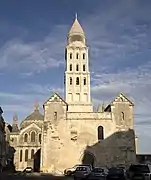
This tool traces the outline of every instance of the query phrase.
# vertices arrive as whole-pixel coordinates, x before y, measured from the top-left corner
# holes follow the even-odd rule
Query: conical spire
[[[34,105],[34,111],[39,111],[39,104],[37,100]]]
[[[19,131],[18,124],[18,117],[16,112],[13,117],[12,131],[13,132],[18,132]]]
[[[76,34],[85,36],[85,35],[84,31],[79,22],[77,18],[77,12],[75,15],[75,19],[73,24],[70,30],[69,31],[68,35],[71,36],[71,35],[75,35]]]
[[[97,112],[101,112],[101,105],[99,103],[97,110]]]
[[[18,124],[18,117],[16,112],[13,117],[13,124]]]
[[[105,108],[105,103],[103,101],[102,106],[102,112],[104,112]]]

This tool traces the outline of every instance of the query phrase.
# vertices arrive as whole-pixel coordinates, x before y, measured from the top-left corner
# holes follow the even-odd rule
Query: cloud
[[[1,61],[0,66],[0,70],[10,71],[14,71],[21,72],[23,76],[30,75],[34,72],[39,72],[52,68],[56,68],[63,65],[64,63],[63,57],[64,57],[63,51],[65,43],[64,32],[67,28],[65,25],[57,25],[59,26],[55,26],[51,33],[48,36],[44,37],[42,41],[36,42],[25,42],[24,40],[16,38],[17,39],[12,39],[6,42],[0,49],[0,57]]]

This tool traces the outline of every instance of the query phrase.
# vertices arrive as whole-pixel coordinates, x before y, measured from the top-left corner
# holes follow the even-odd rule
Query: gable
[[[127,102],[133,106],[135,105],[131,102],[133,101],[131,101],[122,93],[121,93],[112,101],[111,105],[112,104],[115,102]]]
[[[45,105],[50,102],[61,102],[65,105],[67,105],[67,103],[58,95],[60,94],[55,93],[43,104]]]
[[[20,131],[20,135],[21,134],[27,131],[28,131],[28,130],[33,128],[39,130],[37,131],[41,131],[41,128],[37,125],[34,123],[31,124]]]

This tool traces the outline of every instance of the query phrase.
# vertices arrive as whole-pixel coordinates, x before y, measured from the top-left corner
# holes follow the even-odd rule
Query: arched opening
[[[34,159],[34,149],[32,149],[31,152],[31,159]]]
[[[98,129],[98,140],[103,140],[104,138],[104,130],[103,126],[99,126]]]
[[[70,64],[70,71],[72,71],[72,64]]]
[[[39,141],[41,144],[41,134],[39,134]]]
[[[77,63],[76,67],[76,71],[79,71],[79,65]]]
[[[25,134],[24,137],[24,142],[27,142],[28,140],[28,134]]]
[[[69,54],[70,59],[72,59],[72,53]]]
[[[39,149],[34,155],[34,170],[35,172],[39,172],[40,170],[40,159],[41,153],[41,149]]]
[[[86,84],[86,78],[84,76],[84,82],[83,82],[85,86]]]
[[[20,162],[22,162],[22,150],[20,150]]]
[[[28,149],[26,149],[25,152],[25,162],[29,161],[28,160]]]
[[[124,116],[124,112],[121,112],[121,120],[124,121],[125,117]]]
[[[94,154],[88,151],[84,151],[83,157],[82,160],[82,164],[89,164],[93,166],[91,167],[94,167],[95,159],[95,158]]]
[[[77,77],[76,80],[76,85],[79,85],[79,77]]]
[[[35,142],[35,132],[33,130],[31,133],[31,142]]]
[[[72,85],[72,78],[70,76],[70,85]]]

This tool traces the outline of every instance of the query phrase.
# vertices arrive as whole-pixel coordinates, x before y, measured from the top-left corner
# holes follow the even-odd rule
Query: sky
[[[139,138],[139,153],[151,153],[151,145],[150,141],[151,137],[151,60],[151,0],[145,0],[89,0],[32,0],[28,1],[22,0],[1,0],[0,3],[0,93],[0,105],[4,111],[4,115],[5,121],[12,123],[13,114],[17,112],[20,122],[33,111],[34,102],[38,101],[41,107],[41,112],[43,103],[49,98],[54,91],[63,96],[64,87],[63,86],[65,62],[64,56],[65,48],[67,41],[67,34],[75,18],[75,13],[78,13],[78,19],[84,30],[86,35],[90,53],[91,87],[92,100],[95,107],[100,103],[108,104],[121,92],[128,96],[135,104],[134,111],[134,118],[136,134]]]

